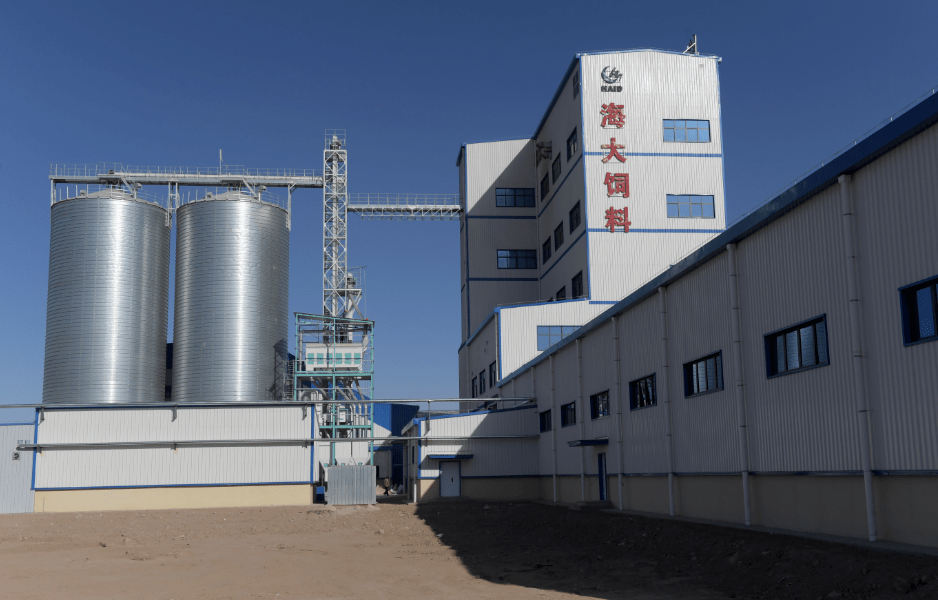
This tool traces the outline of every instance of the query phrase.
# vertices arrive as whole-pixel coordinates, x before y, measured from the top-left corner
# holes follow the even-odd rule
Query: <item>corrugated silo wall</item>
[[[868,536],[851,334],[841,184],[835,183],[787,212],[779,212],[757,229],[738,238],[736,256],[743,372],[738,373],[734,362],[729,253],[720,245],[715,255],[664,285],[665,330],[656,289],[646,289],[618,316],[621,392],[616,399],[610,312],[581,337],[582,390],[578,386],[577,341],[569,338],[553,353],[554,371],[552,387],[549,356],[518,375],[525,381],[535,369],[538,411],[552,409],[554,432],[539,435],[539,472],[547,481],[554,472],[561,476],[560,501],[597,500],[595,454],[607,452],[610,500],[627,508],[665,514],[669,511],[667,422],[671,421],[675,511],[679,515],[740,522],[744,518],[738,419],[745,418],[752,520],[758,525],[863,538]],[[855,225],[860,300],[863,386],[869,402],[874,502],[879,539],[934,546],[938,531],[931,507],[938,490],[938,405],[932,400],[938,383],[938,342],[904,345],[899,288],[938,276],[938,247],[929,227],[938,220],[938,204],[926,200],[938,193],[938,126],[932,126],[855,172],[846,186]],[[829,364],[781,376],[767,376],[764,336],[821,316],[826,318]],[[722,356],[723,387],[712,392],[685,397],[684,365],[716,352]],[[630,411],[629,382],[651,375],[657,377],[657,404]],[[589,396],[610,388],[611,414],[621,411],[622,451],[618,451],[615,418],[590,418]],[[578,399],[577,424],[562,427],[559,408]],[[569,448],[566,441],[609,438],[609,446],[591,449]],[[737,410],[736,381],[742,381],[743,412]],[[668,380],[664,380],[662,345],[666,339]],[[552,443],[556,434],[557,468],[553,470]],[[544,484],[542,497],[551,499],[551,485]],[[587,489],[580,488],[580,474],[586,474]]]
[[[257,201],[245,194],[229,192],[215,197],[185,205],[177,211],[176,276],[174,330],[173,400],[179,402],[215,401],[223,402],[282,400],[288,343],[289,241],[286,211],[272,204]]]
[[[164,398],[170,250],[170,213],[156,204],[137,199],[118,190],[106,190],[81,197],[68,199],[53,203],[51,219],[49,283],[43,387],[43,403],[160,403]]]

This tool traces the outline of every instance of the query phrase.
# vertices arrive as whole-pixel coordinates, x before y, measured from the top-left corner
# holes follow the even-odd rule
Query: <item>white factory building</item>
[[[460,187],[466,211],[462,224],[463,342],[459,350],[464,417],[418,423],[422,436],[463,435],[481,428],[520,435],[538,432],[526,442],[491,440],[489,453],[439,452],[433,442],[412,442],[410,476],[420,500],[480,489],[479,479],[492,477],[483,494],[571,503],[605,501],[623,509],[933,546],[938,538],[938,404],[935,399],[938,358],[938,244],[933,228],[938,221],[938,107],[932,94],[848,148],[734,225],[724,230],[717,59],[652,51],[577,55],[532,140],[463,145],[458,158]],[[604,232],[606,210],[629,207],[629,232]],[[604,173],[629,173],[629,198],[608,195]],[[623,129],[603,128],[601,108],[613,102],[624,107]],[[480,412],[481,403],[504,410],[520,402],[492,398],[532,398],[509,412]],[[613,136],[625,161],[605,160]],[[505,415],[524,415],[523,425],[508,427]],[[622,75],[613,93],[602,76]],[[691,119],[697,126],[697,142],[688,141]],[[701,142],[701,121],[708,121],[708,142]],[[713,196],[713,219],[705,202],[693,198]],[[472,484],[453,487],[456,473]]]
[[[725,229],[722,135],[717,57],[651,50],[577,55],[569,66],[532,139],[464,144],[458,155],[460,193],[464,209],[461,221],[462,345],[459,350],[461,398],[491,398],[500,392],[492,385]]]

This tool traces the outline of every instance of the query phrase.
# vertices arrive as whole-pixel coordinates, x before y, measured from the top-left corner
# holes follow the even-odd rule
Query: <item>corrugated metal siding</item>
[[[310,481],[310,448],[301,446],[288,447],[160,448],[147,449],[47,450],[38,456],[36,467],[36,489],[65,488],[297,482]],[[180,409],[174,422],[170,409],[45,411],[46,418],[38,427],[38,443],[90,443],[158,441],[289,439],[302,439],[311,436],[311,414],[304,419],[300,407],[264,407],[260,408],[214,408]]]
[[[613,136],[626,155],[626,163],[602,163],[602,155],[585,156],[586,192],[589,198],[588,210],[584,216],[591,229],[604,228],[606,209],[628,207],[631,229],[629,234],[594,231],[589,234],[591,290],[593,300],[619,300],[717,234],[664,233],[662,229],[694,229],[721,230],[725,227],[719,85],[716,60],[708,57],[647,51],[583,56],[583,147],[588,152],[600,152]],[[714,196],[716,219],[668,219],[666,212],[666,194],[705,194]],[[663,119],[698,119],[710,121],[711,143],[667,143],[663,141]],[[629,173],[630,198],[608,197],[604,180],[606,172]],[[626,118],[623,128],[602,127],[602,105],[610,102],[621,104]],[[617,67],[622,73],[622,93],[601,92],[601,71],[608,66]],[[678,154],[705,154],[709,156],[664,156]]]
[[[420,466],[422,478],[435,478],[439,476],[439,460],[426,458],[429,454],[442,455],[461,453],[473,454],[473,458],[462,460],[462,477],[538,475],[538,438],[528,439],[472,440],[459,441],[421,442],[422,461]],[[430,421],[429,432],[426,431],[427,423],[423,421],[422,426],[428,437],[504,435],[536,435],[538,431],[537,412],[533,409],[517,409],[508,411],[434,419]]]
[[[615,370],[613,360],[613,332],[612,323],[608,322],[582,342],[583,396],[583,418],[585,426],[585,439],[603,438],[616,439],[617,433],[615,422],[616,418],[614,400]],[[591,419],[590,396],[608,390],[610,401],[610,416],[596,419]],[[607,464],[607,470],[613,464],[610,460]],[[596,471],[596,465],[592,465],[592,471]]]
[[[736,424],[736,404],[732,383],[735,379],[732,356],[732,333],[726,253],[723,253],[668,288],[667,298],[670,387],[672,402],[672,428],[675,460],[674,464],[676,472],[727,472],[739,470],[738,445],[738,432]],[[723,390],[691,398],[684,398],[683,364],[717,352],[722,352],[724,386]]]
[[[937,470],[938,463],[938,405],[935,401],[935,391],[938,387],[938,343],[933,342],[907,347],[903,346],[898,288],[938,275],[938,250],[936,246],[935,225],[938,221],[938,127],[934,126],[856,173],[850,186],[858,222],[859,278],[867,390],[871,409],[875,469],[896,470]]]
[[[360,466],[335,466],[327,468],[329,485],[326,494],[326,502],[331,505],[364,505],[376,503],[376,482],[375,467],[368,465]]]
[[[488,384],[490,363],[495,362],[497,367],[498,358],[497,319],[492,319],[479,333],[467,347],[468,355],[467,393],[465,397],[471,397],[471,382],[473,378],[478,378],[483,372],[486,379],[485,394],[478,394],[477,386],[477,397],[481,398],[493,396],[499,392],[498,388]]]
[[[660,364],[662,331],[660,326],[657,297],[643,302],[619,317],[620,359],[622,373],[623,415],[623,473],[661,473],[667,471],[666,423],[666,408],[659,383],[657,405],[634,411],[629,410],[628,382],[655,373],[660,377]]]
[[[850,360],[850,340],[839,190],[831,188],[739,243],[738,251],[740,314],[745,362],[745,387],[749,424],[751,468],[756,471],[835,471],[860,469],[859,444]],[[830,366],[770,379],[766,377],[764,335],[823,314],[827,315]]]
[[[19,461],[12,458],[17,446],[21,440],[32,444],[35,431],[35,425],[31,424],[0,425],[0,514],[21,513],[33,512],[34,500],[34,492],[31,488],[32,467],[34,451],[19,451]]]
[[[535,306],[503,308],[499,311],[499,317],[502,370],[502,375],[507,376],[538,355],[537,344],[537,327],[547,325],[566,325],[581,326],[609,307],[602,305],[590,304],[587,300],[542,304]]]

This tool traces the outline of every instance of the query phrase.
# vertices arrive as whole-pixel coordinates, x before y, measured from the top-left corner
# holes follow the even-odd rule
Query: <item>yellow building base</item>
[[[312,490],[310,485],[276,485],[197,487],[170,487],[36,491],[34,508],[35,512],[75,512],[207,508],[245,507],[289,505],[308,505],[312,503]]]

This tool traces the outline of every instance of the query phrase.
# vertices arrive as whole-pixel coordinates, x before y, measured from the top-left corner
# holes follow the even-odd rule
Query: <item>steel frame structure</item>
[[[351,319],[295,312],[296,358],[293,374],[294,400],[298,402],[312,401],[318,424],[320,441],[374,437],[374,406],[373,400],[374,352],[374,322],[364,319]],[[342,350],[359,350],[360,360],[342,356]],[[335,443],[330,441],[330,464],[336,464]],[[369,440],[369,464],[374,464],[374,443]],[[318,353],[308,353],[311,347],[325,351]]]

